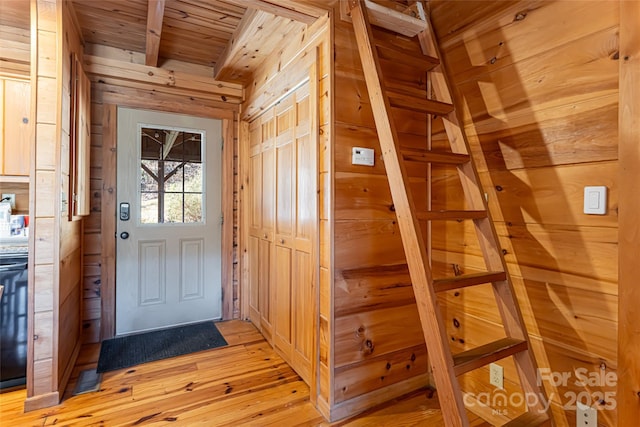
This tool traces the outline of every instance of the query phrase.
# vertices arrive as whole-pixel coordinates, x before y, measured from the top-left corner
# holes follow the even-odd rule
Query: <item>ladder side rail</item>
[[[507,280],[493,283],[493,291],[508,337],[526,340],[529,350],[513,355],[523,391],[529,396],[537,396],[537,400],[531,399],[529,411],[546,412],[551,420],[550,408],[546,408],[548,401],[543,387],[539,382],[537,368],[530,341],[508,272],[507,266],[499,246],[499,240],[485,199],[480,190],[480,181],[473,161],[457,168],[470,209],[486,209],[488,218],[474,221],[479,241],[488,270],[501,269],[507,273]],[[427,29],[418,36],[423,53],[440,59],[440,63],[431,73],[431,79],[435,95],[441,101],[454,104],[453,93],[446,72],[446,64],[437,45],[435,35],[429,18],[427,18]],[[443,118],[446,132],[453,152],[466,154],[470,153],[468,142],[460,124],[457,109]]]
[[[464,404],[457,379],[454,371],[451,352],[446,337],[444,324],[438,306],[437,297],[431,285],[432,281],[431,272],[428,266],[427,251],[421,232],[412,196],[407,190],[409,181],[402,160],[402,155],[396,143],[397,133],[393,121],[389,119],[391,109],[389,100],[385,95],[377,52],[372,43],[372,32],[367,15],[360,1],[350,0],[351,15],[370,100],[381,147],[401,235],[426,343],[443,414],[447,426],[456,427],[469,425]]]

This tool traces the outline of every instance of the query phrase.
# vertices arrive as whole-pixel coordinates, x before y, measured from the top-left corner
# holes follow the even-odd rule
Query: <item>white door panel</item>
[[[118,114],[118,181],[116,301],[116,335],[120,335],[207,320],[221,318],[221,124],[219,120],[204,119],[174,114],[119,108]],[[129,203],[129,220],[120,217],[121,203]]]

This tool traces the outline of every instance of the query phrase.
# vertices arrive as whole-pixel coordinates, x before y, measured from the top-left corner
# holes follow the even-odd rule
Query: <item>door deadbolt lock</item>
[[[128,239],[129,237],[129,233],[125,231],[120,234],[120,237],[124,240]]]
[[[119,216],[121,221],[128,221],[130,218],[130,204],[125,202],[121,203],[120,204],[120,209]]]

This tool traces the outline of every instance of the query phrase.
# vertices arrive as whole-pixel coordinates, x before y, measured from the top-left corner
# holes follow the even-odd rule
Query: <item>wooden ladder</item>
[[[457,377],[465,373],[513,355],[523,392],[527,395],[528,411],[505,425],[510,426],[536,426],[550,421],[544,390],[538,384],[536,366],[523,320],[506,268],[496,233],[487,208],[486,202],[465,136],[460,126],[433,32],[421,4],[417,1],[416,6],[422,16],[418,19],[367,0],[350,0],[348,6],[352,20],[367,87],[404,249],[444,420],[447,426],[469,426],[463,397]],[[392,107],[442,116],[453,153],[430,152],[424,157],[428,163],[440,163],[456,165],[470,211],[430,211],[426,215],[417,213],[412,196],[396,129],[391,113]],[[437,292],[491,283],[507,337],[455,355],[451,353],[442,316],[438,308]],[[465,274],[450,278],[433,279],[426,245],[420,230],[420,219],[433,220],[473,220],[487,269],[485,273]],[[399,63],[420,67],[429,74],[435,100],[410,97],[386,87],[380,63],[379,50]],[[413,52],[405,52],[384,42],[374,40],[371,24],[411,37],[418,36],[424,56],[417,57]]]

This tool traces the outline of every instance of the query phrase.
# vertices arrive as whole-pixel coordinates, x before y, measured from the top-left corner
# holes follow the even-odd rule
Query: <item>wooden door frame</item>
[[[112,338],[115,334],[115,322],[116,306],[115,302],[116,280],[116,220],[117,198],[117,107],[149,110],[179,114],[185,114],[197,117],[221,120],[223,144],[222,159],[222,181],[221,185],[223,222],[221,238],[222,320],[227,320],[233,318],[233,241],[234,147],[237,130],[237,111],[232,109],[199,109],[187,103],[183,106],[173,105],[165,109],[161,104],[150,106],[143,101],[130,98],[123,102],[121,98],[114,102],[110,102],[107,97],[103,104],[103,146],[102,150],[103,160],[103,181],[101,205],[101,230],[102,234],[101,249],[101,329],[100,340]]]

